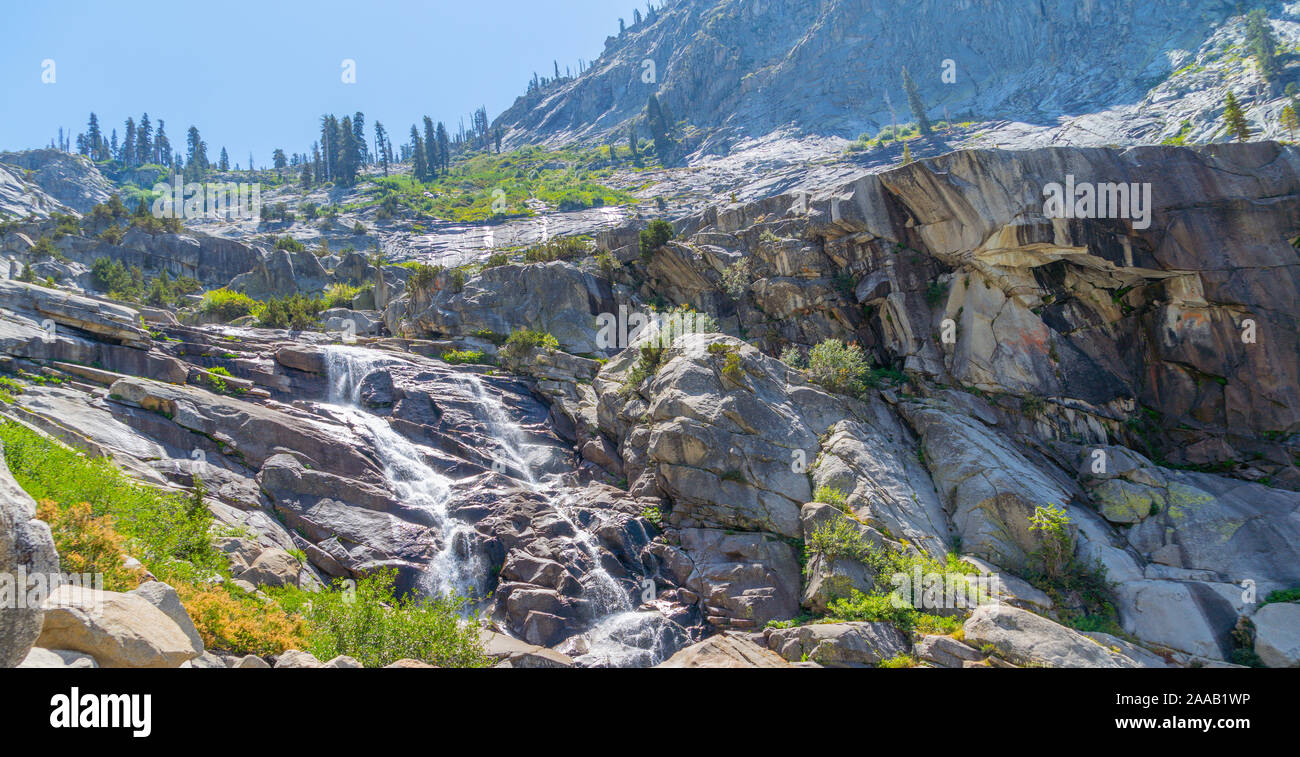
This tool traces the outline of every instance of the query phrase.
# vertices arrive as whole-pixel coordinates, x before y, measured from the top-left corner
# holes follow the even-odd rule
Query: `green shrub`
[[[870,375],[870,367],[866,358],[858,345],[847,345],[835,339],[827,339],[816,346],[810,351],[808,372],[811,380],[833,392],[856,396],[865,392]]]
[[[520,359],[532,354],[536,349],[559,350],[559,342],[551,333],[529,329],[521,329],[512,333],[506,341],[502,351],[503,355],[512,359]]]
[[[504,253],[493,253],[483,265],[483,269],[486,270],[492,268],[504,266],[509,264],[509,257]]]
[[[352,286],[342,283],[334,283],[327,287],[324,295],[325,309],[340,308],[351,309],[353,300],[362,290],[361,286]]]
[[[646,379],[654,376],[662,360],[664,348],[647,345],[640,346],[639,360],[628,373],[622,392],[623,394],[627,394],[639,387]]]
[[[303,243],[288,236],[286,236],[275,239],[274,245],[275,249],[293,252],[302,252],[306,249]]]
[[[847,497],[845,493],[837,489],[826,486],[819,486],[814,493],[814,501],[833,505],[841,509],[847,506]]]
[[[394,594],[394,570],[385,570],[358,579],[354,589],[338,582],[333,590],[318,593],[286,592],[281,595],[281,602],[304,614],[310,629],[307,650],[319,659],[328,660],[340,655],[351,656],[367,668],[382,667],[401,659],[415,659],[442,667],[487,667],[492,661],[483,651],[475,614],[467,611],[468,600],[457,596],[418,598],[410,594],[399,597]]]
[[[427,291],[432,288],[438,276],[443,270],[443,266],[434,266],[414,261],[400,264],[413,272],[409,280],[409,285],[412,291]]]
[[[201,312],[214,316],[223,322],[228,322],[244,316],[255,314],[260,307],[261,303],[242,293],[222,288],[207,291],[200,306]]]
[[[590,245],[590,238],[580,236],[578,237],[561,237],[553,238],[539,245],[532,246],[525,251],[524,257],[527,262],[533,263],[575,259],[584,257],[589,253]]]
[[[450,364],[486,364],[489,362],[482,351],[468,351],[452,350],[442,354],[441,359]]]
[[[799,349],[792,345],[786,347],[782,352],[779,359],[788,366],[795,369],[802,370],[807,368],[807,360]]]
[[[285,297],[268,300],[255,313],[258,326],[273,329],[306,330],[318,325],[318,316],[325,306],[324,300],[308,297],[299,293]]]
[[[675,233],[671,224],[662,220],[655,220],[650,222],[648,228],[639,232],[639,249],[642,260],[648,262],[655,251],[674,238]]]

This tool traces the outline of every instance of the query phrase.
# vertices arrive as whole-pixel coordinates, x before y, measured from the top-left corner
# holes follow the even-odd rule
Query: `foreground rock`
[[[175,668],[203,652],[171,618],[140,595],[102,591],[69,585],[59,587],[46,602],[43,627],[37,644],[43,648],[79,651],[90,655],[104,667],[149,668]]]
[[[777,654],[758,645],[738,634],[721,634],[678,651],[668,660],[655,667],[660,668],[779,668],[792,667],[787,661]]]
[[[964,624],[966,643],[982,649],[990,645],[994,653],[1000,657],[1023,666],[1063,668],[1091,667],[1110,668],[1129,668],[1142,667],[1138,663],[1124,655],[1107,648],[1095,640],[1033,613],[1010,606],[989,604],[978,608]]]
[[[1283,668],[1291,668],[1300,667],[1300,603],[1272,603],[1260,609],[1252,618],[1256,629],[1255,651],[1263,662],[1270,667]]]
[[[0,667],[13,667],[23,661],[41,633],[42,613],[40,606],[26,607],[17,602],[19,596],[26,597],[29,587],[18,585],[17,576],[51,575],[59,572],[59,560],[48,525],[35,518],[35,502],[13,479],[5,462],[2,445],[0,445],[0,592],[6,593],[6,605],[0,615]]]
[[[765,632],[768,647],[790,662],[812,661],[826,667],[868,667],[908,653],[910,646],[906,638],[896,627],[889,623],[852,622],[841,623],[812,624],[786,629],[773,629]]]

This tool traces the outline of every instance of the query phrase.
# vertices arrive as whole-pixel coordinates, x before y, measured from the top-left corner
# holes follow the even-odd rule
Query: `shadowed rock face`
[[[1108,433],[1138,444],[1136,431],[1160,443],[1152,451],[1181,464],[1212,464],[1258,457],[1276,461],[1267,476],[1300,484],[1286,450],[1270,441],[1294,432],[1300,423],[1300,373],[1295,324],[1300,321],[1300,257],[1291,242],[1300,226],[1300,154],[1292,147],[1258,143],[1197,148],[1045,149],[1020,152],[964,151],[870,175],[827,193],[786,195],[751,204],[714,209],[680,223],[684,244],[673,244],[646,267],[658,295],[736,317],[736,323],[768,322],[759,344],[775,353],[788,341],[809,346],[829,337],[863,342],[881,361],[937,380],[1048,403],[1036,421],[1058,433],[1102,441]],[[1053,218],[1045,215],[1044,188],[1069,176],[1077,182],[1150,185],[1149,227],[1121,218]],[[700,285],[700,277],[713,282],[742,255],[748,257],[754,273],[746,294],[737,303]]]

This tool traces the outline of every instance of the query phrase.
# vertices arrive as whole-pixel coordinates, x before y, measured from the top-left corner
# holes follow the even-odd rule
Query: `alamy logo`
[[[152,191],[159,195],[154,201],[151,211],[155,218],[173,218],[219,220],[246,220],[259,219],[261,214],[260,183],[182,183],[180,175],[176,175],[173,184],[161,183],[155,184]]]
[[[50,703],[52,710],[49,721],[52,728],[132,728],[134,737],[148,737],[151,733],[151,694],[80,694],[78,687],[72,687],[69,694],[57,694],[52,697]]]
[[[717,330],[716,324],[709,315],[688,310],[678,310],[664,314],[652,310],[645,313],[628,310],[627,305],[620,305],[618,314],[602,313],[597,316],[597,346],[602,349],[623,349],[640,341],[643,335],[648,335],[646,346],[665,348],[671,346],[678,337],[689,334],[710,333]]]
[[[1047,218],[1130,219],[1134,229],[1143,230],[1149,228],[1151,223],[1151,183],[1105,183],[1095,184],[1087,182],[1076,183],[1074,175],[1068,174],[1064,185],[1054,182],[1043,186],[1044,201],[1043,212]]]

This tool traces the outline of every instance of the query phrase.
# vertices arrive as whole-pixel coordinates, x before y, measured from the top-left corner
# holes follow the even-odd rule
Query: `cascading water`
[[[467,548],[466,537],[470,527],[448,515],[447,508],[452,480],[425,464],[417,447],[390,427],[385,420],[367,412],[359,406],[361,386],[366,376],[376,370],[405,362],[360,348],[328,347],[325,352],[332,410],[370,437],[372,448],[382,464],[385,477],[393,494],[406,504],[420,507],[432,515],[444,545],[425,570],[426,591],[431,594],[446,594],[453,591],[464,596],[479,596],[486,567],[480,557]]]
[[[628,591],[601,565],[602,548],[593,534],[578,522],[572,491],[560,484],[538,478],[538,465],[544,445],[532,444],[495,393],[488,390],[479,374],[459,373],[455,378],[475,401],[473,412],[499,446],[486,452],[498,472],[512,476],[546,497],[558,515],[572,528],[573,544],[590,566],[582,580],[584,598],[591,602],[597,622],[572,649],[580,664],[614,666],[652,665],[662,660],[673,650],[672,637],[660,613],[638,612]],[[325,349],[330,409],[368,437],[392,492],[405,503],[421,507],[431,514],[444,544],[425,572],[429,594],[455,592],[465,596],[481,596],[488,566],[468,545],[469,526],[448,514],[452,480],[426,465],[417,447],[390,427],[387,421],[362,409],[360,399],[363,382],[374,370],[405,364],[403,360],[362,348],[333,346]]]
[[[598,622],[584,637],[580,647],[575,649],[577,661],[585,665],[618,667],[656,664],[672,652],[672,644],[659,613],[637,611],[628,593],[601,564],[602,548],[591,531],[581,526],[573,514],[575,509],[572,492],[563,486],[539,481],[530,451],[533,447],[495,395],[485,389],[482,378],[476,374],[465,373],[458,376],[468,391],[478,400],[479,420],[485,423],[491,436],[499,441],[500,449],[492,455],[497,471],[518,470],[529,487],[546,495],[557,514],[569,525],[575,535],[574,543],[591,564],[583,582],[583,596],[593,604]]]

